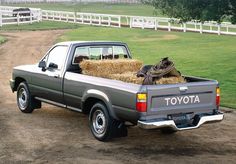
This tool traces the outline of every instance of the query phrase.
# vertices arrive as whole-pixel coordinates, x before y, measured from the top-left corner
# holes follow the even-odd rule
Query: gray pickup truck
[[[160,85],[139,85],[120,81],[85,75],[83,74],[79,64],[83,59],[96,60],[124,58],[128,60],[131,58],[129,50],[125,43],[117,42],[87,42],[76,41],[74,42],[64,42],[54,45],[37,64],[20,66],[14,68],[12,77],[10,84],[12,91],[17,91],[17,103],[20,110],[25,113],[31,113],[34,109],[41,108],[41,102],[44,102],[84,113],[89,115],[90,130],[96,139],[103,141],[116,137],[127,136],[127,125],[136,125],[145,129],[153,129],[158,128],[167,133],[171,133],[182,130],[193,129],[200,127],[203,123],[220,121],[223,119],[223,115],[219,110],[220,93],[217,81],[194,77],[189,77],[185,76],[187,83]]]

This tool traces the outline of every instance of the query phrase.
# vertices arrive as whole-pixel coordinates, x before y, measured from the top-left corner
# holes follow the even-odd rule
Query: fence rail
[[[30,7],[30,11],[21,11],[15,12],[12,10],[20,8],[18,7],[12,7],[4,6],[0,6],[0,26],[14,24],[20,25],[19,24],[31,23],[30,24],[34,22],[38,22],[42,20],[42,14],[41,9],[31,8]]]
[[[158,17],[145,17],[135,16],[131,16],[129,17],[130,21],[130,28],[140,28],[145,29],[145,28],[158,30],[156,29],[164,29],[170,31],[181,31],[185,32],[189,31],[192,32],[207,33],[211,33],[221,35],[221,34],[230,35],[236,35],[236,25],[234,25],[229,22],[223,22],[220,24],[214,21],[210,21],[202,23],[194,20],[189,22],[183,23],[181,23],[179,19],[168,18]]]
[[[46,10],[42,10],[42,16],[43,20],[64,21],[62,22],[76,23],[93,25],[102,26],[121,27],[121,17],[117,15],[98,14],[92,13],[67,12],[55,11]]]
[[[236,25],[234,25],[229,22],[223,22],[219,25],[217,22],[211,21],[203,23],[194,20],[189,22],[183,23],[178,19],[161,17],[147,17],[139,16],[117,15],[103,14],[91,13],[71,12],[59,11],[43,10],[34,8],[30,8],[30,15],[27,17],[23,17],[19,14],[15,17],[13,17],[13,10],[20,7],[14,7],[0,6],[0,26],[7,24],[13,24],[30,23],[43,20],[60,21],[71,23],[75,23],[93,25],[98,26],[123,27],[137,28],[159,30],[177,31],[188,32],[209,33],[221,35],[221,34],[228,35],[236,35]]]

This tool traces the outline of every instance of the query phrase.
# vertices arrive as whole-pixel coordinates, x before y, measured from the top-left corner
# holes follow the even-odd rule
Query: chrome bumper
[[[172,128],[172,129],[177,131],[193,129],[199,128],[202,124],[209,122],[217,122],[223,120],[224,116],[223,112],[218,114],[209,116],[202,116],[199,121],[197,125],[195,126],[180,128],[178,128],[173,120],[169,120],[153,122],[143,121],[138,121],[138,126],[141,128],[145,129],[149,129],[166,128]]]

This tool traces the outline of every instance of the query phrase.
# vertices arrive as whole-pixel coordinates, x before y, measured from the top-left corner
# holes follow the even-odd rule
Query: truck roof
[[[124,45],[125,43],[117,41],[65,41],[67,42],[62,42],[55,44],[58,45],[64,45],[68,46],[76,44],[87,44],[91,45],[102,44],[117,44]]]

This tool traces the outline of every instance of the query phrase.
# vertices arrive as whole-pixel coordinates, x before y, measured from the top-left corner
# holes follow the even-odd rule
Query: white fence
[[[236,25],[234,25],[229,22],[223,22],[220,24],[216,23],[218,22],[211,21],[203,23],[194,20],[189,22],[184,23],[180,23],[180,20],[171,18],[155,17],[145,17],[135,16],[131,16],[129,17],[130,21],[130,28],[140,28],[145,29],[145,28],[158,30],[156,29],[162,29],[170,31],[180,31],[187,32],[187,31],[203,33],[211,33],[221,35],[221,34],[230,35],[236,35]]]
[[[236,35],[236,25],[232,25],[232,24],[228,22],[224,22],[220,24],[216,23],[218,22],[211,21],[203,23],[196,21],[192,21],[184,23],[180,23],[178,19],[159,17],[143,17],[139,16],[117,15],[102,14],[90,13],[72,12],[58,11],[45,10],[30,8],[30,15],[26,16],[21,16],[20,12],[15,16],[13,16],[13,10],[20,7],[14,7],[0,6],[0,26],[7,24],[13,24],[30,23],[43,20],[60,21],[71,23],[87,24],[92,25],[100,26],[123,27],[137,28],[148,29],[160,30],[177,31],[188,32],[209,33],[221,35],[221,34],[228,35]]]
[[[17,25],[21,24],[28,23],[38,22],[42,20],[42,14],[41,9],[31,8],[30,7],[30,11],[20,11],[15,12],[12,10],[17,9],[19,8],[17,7],[12,7],[0,6],[0,26],[12,24],[17,24]]]
[[[47,20],[60,21],[74,23],[86,24],[93,25],[102,26],[121,27],[121,16],[117,15],[98,14],[92,13],[68,12],[54,11],[46,10],[42,10],[42,16],[43,20]]]

